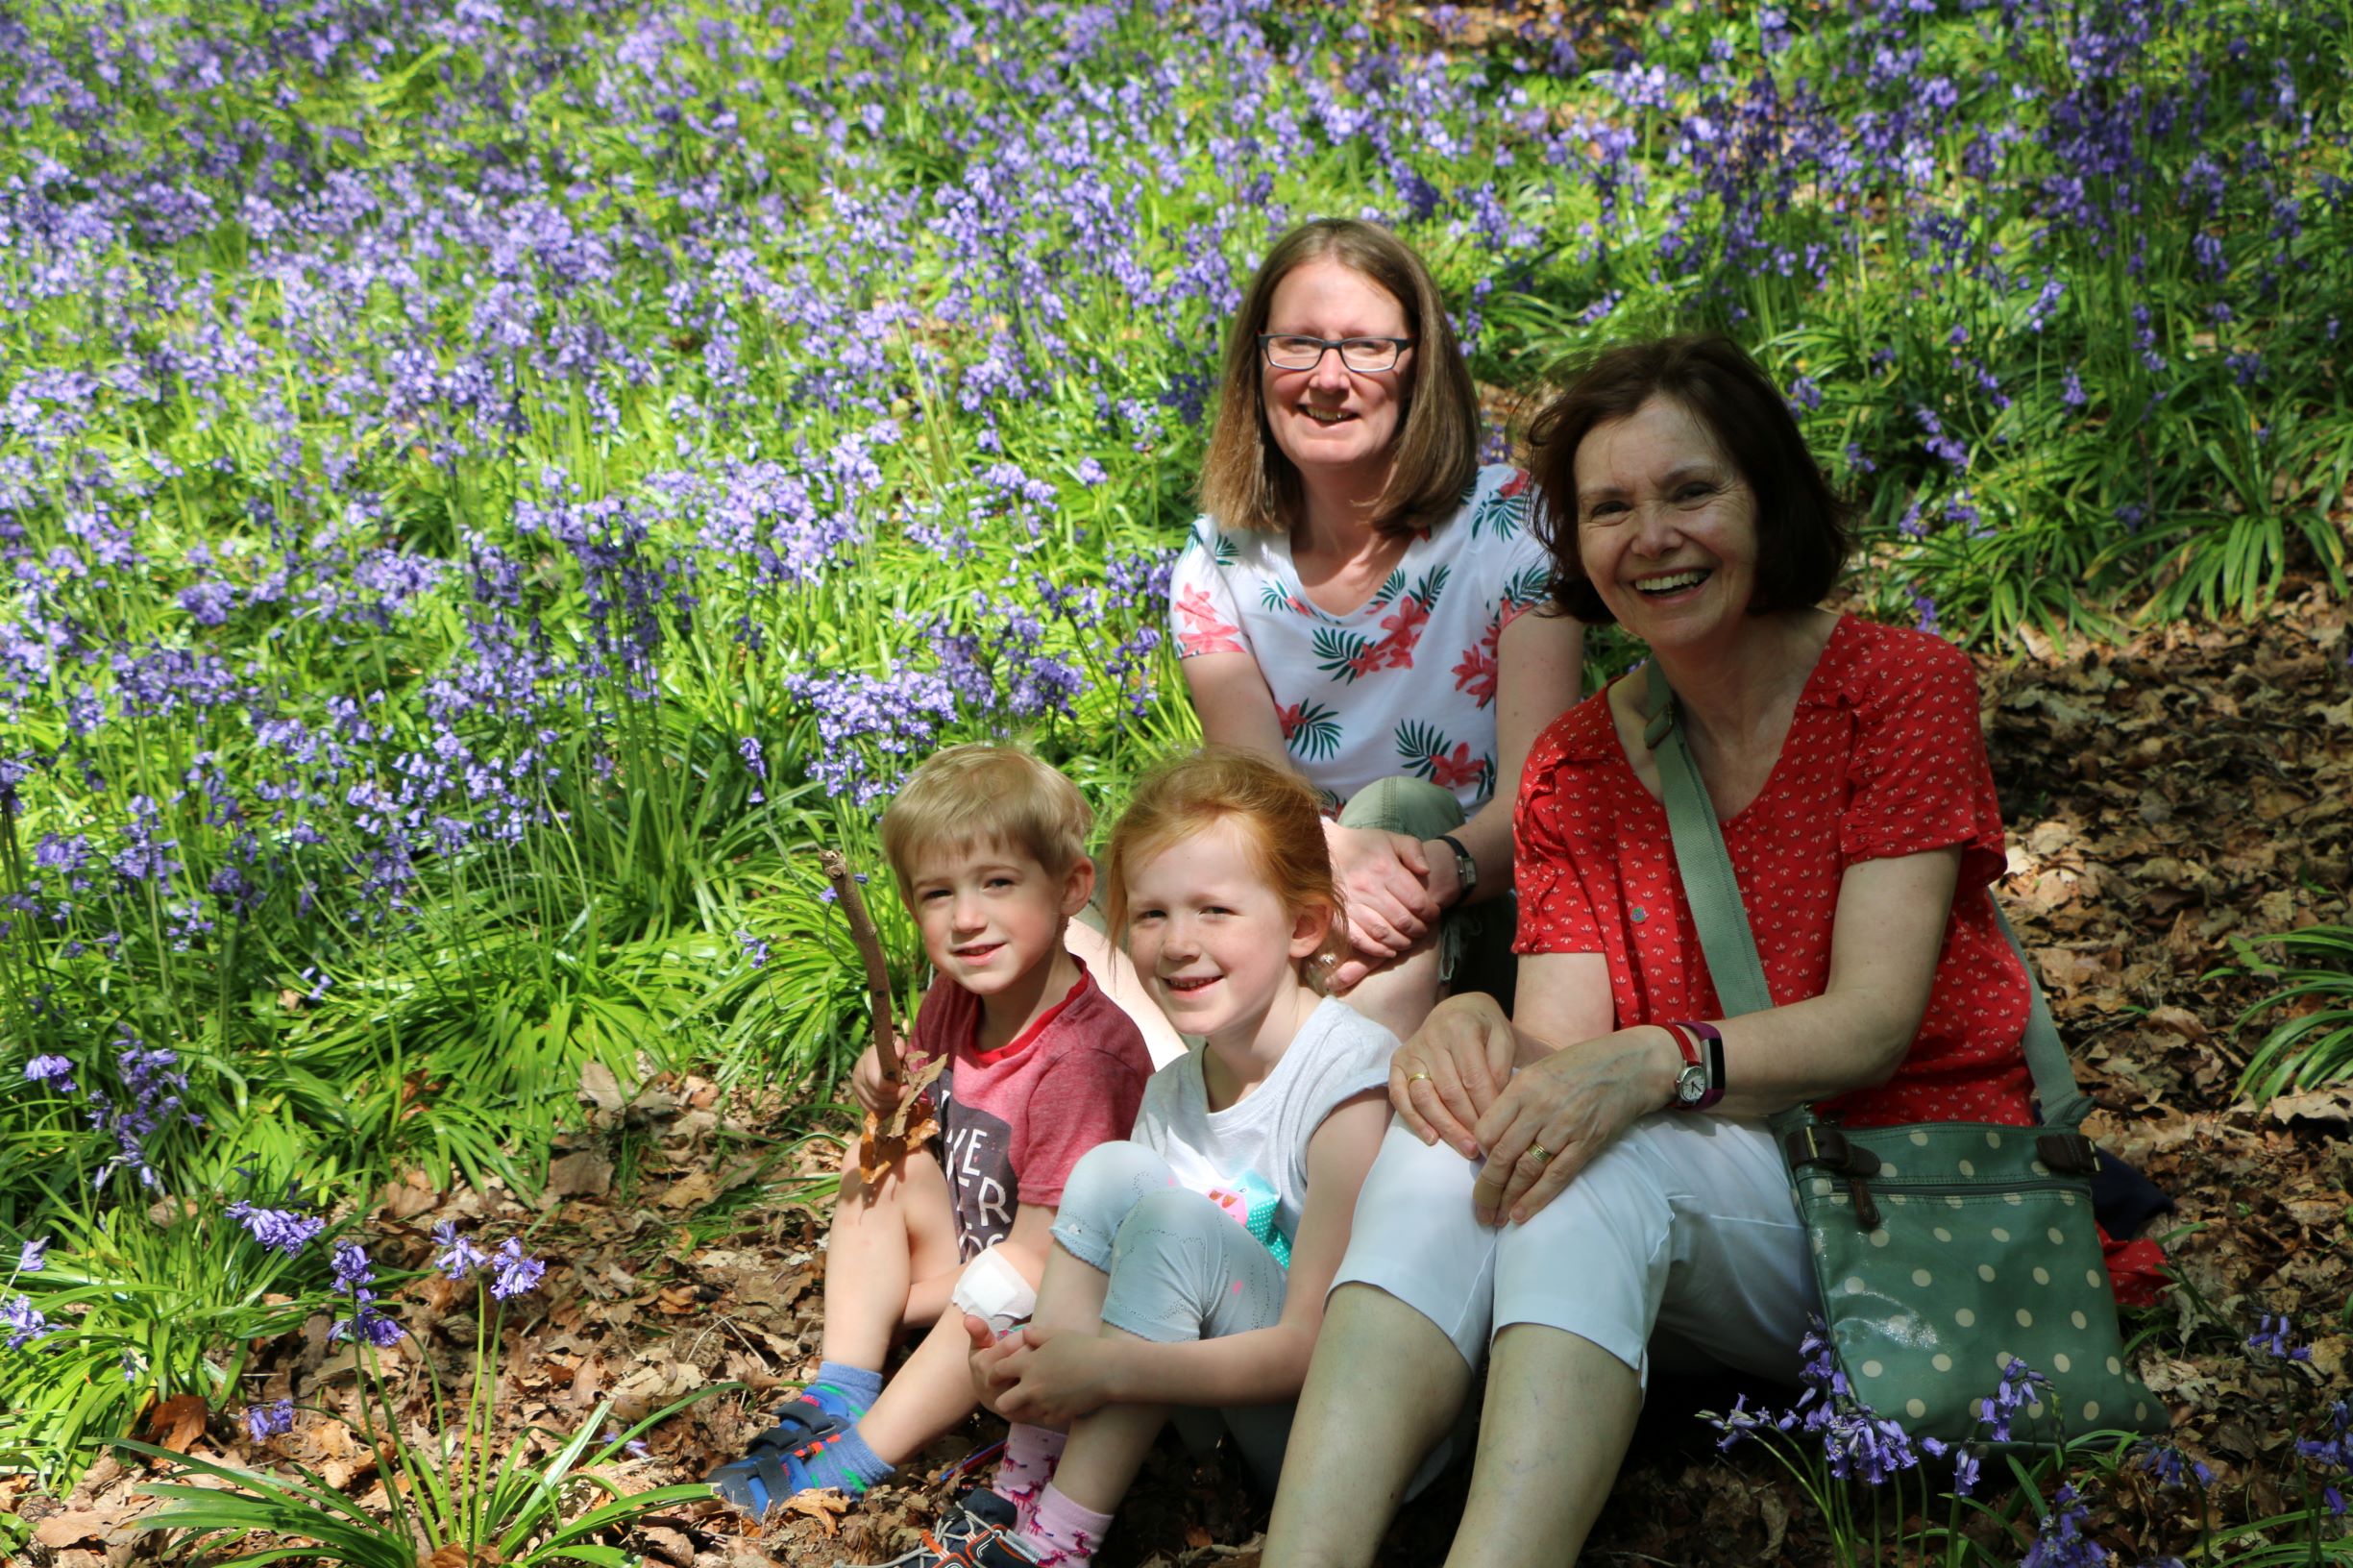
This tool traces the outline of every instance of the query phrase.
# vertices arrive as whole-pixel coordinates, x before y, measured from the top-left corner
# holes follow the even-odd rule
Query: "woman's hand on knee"
[[[1488,1159],[1474,1187],[1473,1203],[1481,1222],[1525,1221],[1563,1190],[1580,1171],[1642,1116],[1664,1108],[1674,1070],[1662,1064],[1662,1049],[1679,1066],[1680,1057],[1672,1036],[1662,1029],[1647,1026],[1621,1031],[1556,1052],[1522,1068],[1480,1117],[1476,1131]]]
[[[1347,919],[1349,939],[1356,951],[1374,968],[1404,952],[1436,924],[1442,914],[1428,886],[1429,867],[1421,843],[1408,834],[1333,824],[1325,833]]]
[[[1470,1159],[1477,1159],[1483,1145],[1478,1125],[1510,1080],[1517,1041],[1509,1018],[1492,997],[1472,993],[1440,1001],[1419,1031],[1391,1056],[1389,1090],[1391,1102],[1409,1128],[1428,1145],[1442,1139]]]

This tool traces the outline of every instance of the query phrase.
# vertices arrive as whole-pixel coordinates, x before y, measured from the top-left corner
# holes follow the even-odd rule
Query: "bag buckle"
[[[2088,1138],[2076,1133],[2046,1133],[2038,1136],[2036,1142],[2037,1158],[2053,1172],[2089,1177],[2101,1168],[2096,1145]]]
[[[1867,1184],[1869,1178],[1878,1175],[1882,1164],[1873,1149],[1851,1142],[1838,1129],[1813,1123],[1788,1137],[1787,1156],[1792,1166],[1817,1165],[1846,1177],[1859,1226],[1866,1232],[1880,1229],[1881,1214]]]

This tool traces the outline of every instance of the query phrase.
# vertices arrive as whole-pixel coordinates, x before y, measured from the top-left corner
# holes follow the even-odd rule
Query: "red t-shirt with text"
[[[918,1014],[910,1048],[927,1059],[944,1051],[950,1061],[930,1090],[941,1128],[937,1150],[949,1180],[956,1211],[960,1256],[968,1260],[1009,1235],[1019,1204],[1059,1207],[1069,1172],[1081,1157],[1099,1142],[1129,1138],[1153,1065],[1140,1030],[1083,969],[1078,983],[1023,1035],[998,1050],[982,1052],[974,1044],[981,1015],[980,998],[947,979],[934,977]]]

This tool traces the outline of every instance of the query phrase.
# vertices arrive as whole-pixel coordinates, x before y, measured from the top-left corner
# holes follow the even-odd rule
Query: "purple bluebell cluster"
[[[145,1047],[127,1023],[116,1025],[115,1078],[120,1087],[120,1097],[94,1087],[86,1091],[88,1124],[113,1140],[114,1152],[97,1170],[92,1185],[103,1189],[116,1172],[128,1169],[147,1188],[160,1187],[161,1176],[149,1158],[149,1141],[179,1126],[201,1126],[201,1118],[184,1107],[188,1081],[176,1051],[167,1047]]]
[[[2004,1365],[2002,1376],[1992,1395],[1977,1402],[1977,1413],[1990,1442],[2006,1443],[2013,1441],[2013,1426],[2022,1420],[2038,1420],[2051,1385],[2048,1379],[2021,1359],[2013,1358]]]
[[[292,1431],[294,1407],[290,1398],[264,1405],[249,1406],[242,1416],[249,1440],[258,1444],[273,1436],[284,1434]]]
[[[325,1218],[292,1211],[257,1207],[241,1198],[228,1204],[223,1212],[235,1221],[261,1246],[290,1257],[298,1255],[327,1227]]]
[[[441,1249],[433,1266],[453,1283],[461,1283],[478,1271],[491,1275],[490,1295],[502,1303],[534,1289],[546,1271],[544,1262],[525,1255],[519,1238],[509,1237],[488,1255],[457,1232],[454,1222],[445,1221],[434,1229],[434,1240]]]
[[[475,1270],[487,1266],[488,1257],[469,1239],[458,1234],[454,1221],[442,1221],[433,1231],[434,1243],[442,1250],[436,1255],[433,1267],[452,1283],[463,1283]]]
[[[544,1262],[524,1255],[518,1238],[510,1237],[501,1244],[491,1261],[495,1278],[490,1290],[493,1298],[502,1302],[533,1290],[546,1271]]]
[[[2295,1342],[2292,1323],[2286,1314],[2262,1316],[2258,1329],[2246,1341],[2247,1347],[2265,1358],[2293,1362],[2310,1362],[2312,1353],[2309,1346]]]
[[[2088,1533],[2089,1509],[2071,1484],[2062,1483],[2053,1492],[2050,1508],[2039,1521],[2036,1536],[2022,1563],[2022,1568],[2109,1568],[2114,1556]]]
[[[0,1305],[0,1327],[8,1330],[5,1349],[15,1351],[59,1331],[49,1324],[44,1313],[35,1308],[29,1297],[21,1294]]]
[[[2297,1440],[2296,1451],[2305,1461],[2320,1468],[2326,1477],[2322,1490],[2323,1507],[2340,1519],[2347,1514],[2348,1507],[2345,1496],[2346,1478],[2353,1473],[2353,1401],[2339,1398],[2324,1410],[2322,1435]]]
[[[1785,1410],[1750,1409],[1744,1393],[1730,1412],[1708,1420],[1724,1433],[1717,1446],[1728,1450],[1746,1439],[1767,1432],[1813,1439],[1829,1475],[1839,1481],[1858,1480],[1876,1487],[1900,1473],[1918,1468],[1924,1458],[1943,1458],[1952,1451],[1938,1438],[1913,1436],[1898,1422],[1880,1416],[1855,1395],[1846,1375],[1839,1368],[1826,1327],[1818,1318],[1802,1343],[1801,1394]],[[1960,1485],[1964,1495],[1975,1478],[1973,1458]]]
[[[374,1268],[364,1249],[356,1241],[337,1241],[331,1252],[331,1264],[334,1288],[351,1298],[353,1312],[331,1325],[330,1339],[360,1338],[379,1348],[388,1347],[402,1337],[405,1330],[377,1308]]]

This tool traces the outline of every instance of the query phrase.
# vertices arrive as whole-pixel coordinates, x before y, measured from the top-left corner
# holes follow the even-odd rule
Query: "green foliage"
[[[2215,972],[2218,975],[2244,975],[2286,984],[2243,1011],[2234,1026],[2243,1031],[2267,1016],[2276,1019],[2248,1058],[2238,1088],[2260,1104],[2290,1091],[2321,1089],[2353,1080],[2353,926],[2321,924],[2256,939],[2232,938],[2240,965]]]
[[[617,1434],[608,1426],[612,1403],[602,1400],[572,1433],[548,1433],[557,1445],[547,1458],[528,1463],[524,1443],[511,1448],[476,1497],[453,1492],[447,1478],[449,1467],[464,1472],[475,1457],[456,1450],[422,1456],[404,1444],[400,1459],[432,1543],[492,1547],[511,1568],[565,1561],[622,1568],[635,1560],[630,1554],[594,1538],[675,1503],[710,1496],[708,1486],[685,1483],[627,1494],[593,1467],[611,1463],[645,1432],[700,1400],[738,1386],[715,1384],[674,1402]],[[422,1556],[404,1517],[378,1520],[306,1466],[296,1466],[301,1480],[217,1464],[134,1440],[120,1438],[114,1446],[171,1462],[171,1479],[143,1488],[170,1503],[136,1522],[140,1531],[186,1531],[171,1548],[181,1558],[224,1549],[259,1534],[267,1543],[212,1561],[221,1567],[290,1560],[346,1564],[353,1568],[414,1568]],[[605,1500],[566,1516],[582,1495],[597,1493]],[[210,1476],[219,1485],[198,1485],[180,1477]]]
[[[10,1286],[46,1319],[52,1332],[12,1354],[0,1354],[0,1407],[11,1413],[0,1429],[0,1464],[68,1474],[86,1460],[93,1445],[122,1432],[149,1403],[190,1392],[214,1405],[229,1395],[257,1344],[296,1329],[328,1299],[320,1248],[293,1258],[258,1244],[214,1205],[161,1198],[151,1214],[124,1207],[87,1215],[61,1198],[46,1207],[45,1218],[56,1230],[42,1268],[14,1277]]]

